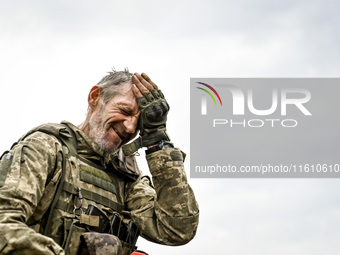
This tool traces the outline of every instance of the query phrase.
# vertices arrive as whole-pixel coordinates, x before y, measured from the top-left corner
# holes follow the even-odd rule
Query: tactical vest
[[[125,222],[129,221],[128,212],[124,211],[124,202],[125,186],[127,182],[135,181],[139,173],[137,168],[135,174],[125,172],[110,166],[109,169],[88,160],[78,155],[76,149],[76,138],[74,132],[67,125],[59,124],[45,124],[34,129],[29,132],[20,139],[23,139],[34,132],[39,131],[55,136],[61,141],[63,150],[62,155],[58,155],[58,159],[56,164],[62,164],[61,171],[55,172],[52,178],[47,184],[43,195],[33,215],[28,219],[27,224],[35,230],[51,238],[65,250],[65,254],[70,255],[76,254],[80,243],[80,238],[81,234],[88,231],[87,225],[91,226],[91,219],[84,214],[90,204],[94,205],[106,213],[107,217],[111,219],[117,212]],[[123,254],[130,254],[131,251],[123,241]],[[130,170],[133,164],[130,160]]]

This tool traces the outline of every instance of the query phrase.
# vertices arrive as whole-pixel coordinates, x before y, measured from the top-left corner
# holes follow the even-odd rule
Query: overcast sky
[[[185,165],[189,174],[190,145],[189,140],[189,89],[190,77],[340,77],[339,2],[330,0],[276,1],[263,0],[225,1],[210,0],[206,1],[155,1],[63,0],[57,1],[1,0],[0,5],[0,50],[1,118],[0,151],[6,150],[23,134],[33,127],[46,122],[59,122],[64,119],[79,125],[85,118],[88,92],[113,66],[118,70],[128,67],[133,72],[145,72],[159,85],[169,102],[171,109],[168,124],[169,133],[174,143],[189,155]],[[152,254],[183,254],[284,255],[289,254],[328,255],[339,254],[340,204],[340,179],[196,179],[190,178],[190,183],[195,191],[201,212],[200,223],[196,238],[187,245],[175,248],[152,244],[141,239],[138,243],[140,248]],[[143,155],[139,158],[140,166],[145,174],[149,174]]]

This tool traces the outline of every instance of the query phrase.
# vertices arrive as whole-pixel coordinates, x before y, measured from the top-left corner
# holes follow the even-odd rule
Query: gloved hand
[[[146,74],[142,73],[142,75],[135,73],[132,77],[132,81],[134,85],[132,89],[137,99],[137,101],[140,111],[140,115],[138,125],[140,132],[140,137],[133,142],[125,145],[122,147],[124,155],[128,156],[132,154],[140,148],[143,147],[150,147],[157,144],[162,141],[170,141],[170,140],[166,132],[166,127],[167,115],[170,108],[162,92],[158,88],[157,86]]]

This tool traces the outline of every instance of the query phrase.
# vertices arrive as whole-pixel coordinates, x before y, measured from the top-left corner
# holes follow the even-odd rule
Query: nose
[[[131,134],[135,133],[137,127],[138,119],[138,118],[134,116],[128,116],[124,121],[123,123],[125,128],[126,133],[130,133]]]

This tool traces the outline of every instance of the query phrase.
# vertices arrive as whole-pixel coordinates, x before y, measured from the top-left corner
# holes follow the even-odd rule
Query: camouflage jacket
[[[44,196],[46,200],[46,191],[50,185],[54,183],[56,174],[61,171],[62,165],[61,160],[62,144],[56,137],[40,132],[35,132],[14,146],[10,152],[10,163],[5,172],[1,165],[0,188],[0,254],[45,254],[64,254],[62,248],[52,239],[39,233],[39,228],[34,228],[34,218],[40,219],[48,211],[48,207],[42,207],[40,202]],[[148,240],[158,243],[169,245],[181,245],[190,241],[195,235],[198,223],[198,206],[193,193],[188,183],[183,164],[183,158],[180,150],[170,148],[147,155],[147,161],[152,175],[153,183],[147,177],[139,176],[135,182],[127,182],[124,188],[124,203],[125,209],[141,230],[141,235]],[[70,123],[64,122],[76,133],[78,145],[76,152],[87,160],[108,163],[109,160],[95,142],[83,132]]]

